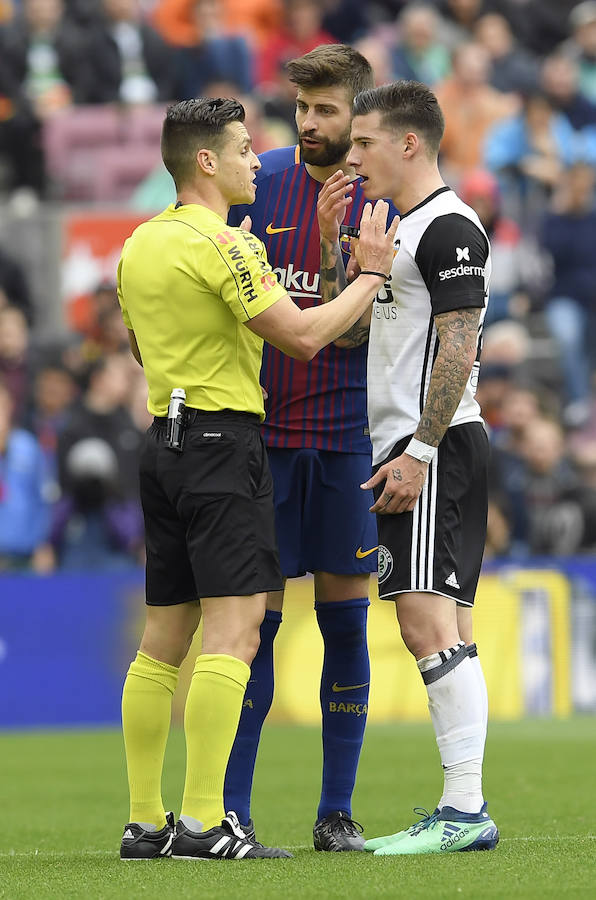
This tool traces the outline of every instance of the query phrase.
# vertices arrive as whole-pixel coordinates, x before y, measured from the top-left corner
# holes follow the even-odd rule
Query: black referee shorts
[[[413,511],[390,515],[377,515],[378,539],[378,589],[380,599],[392,600],[401,592],[432,592],[450,597],[460,606],[473,607],[483,555],[487,528],[489,443],[483,424],[478,421],[448,428],[428,469],[426,481]],[[401,455],[410,441],[409,436],[396,444],[385,462]],[[383,482],[372,490],[376,501],[382,493],[384,487]]]
[[[188,422],[183,451],[179,453],[165,447],[166,420],[156,418],[146,434],[140,460],[140,489],[144,515],[147,556],[146,569],[146,604],[167,606],[211,596],[241,596],[282,589],[282,581],[275,535],[272,481],[257,416],[230,411],[210,413],[187,408]]]

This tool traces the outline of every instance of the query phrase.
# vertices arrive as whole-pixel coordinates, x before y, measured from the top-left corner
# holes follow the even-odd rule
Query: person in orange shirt
[[[252,39],[253,43],[259,47],[263,46],[278,33],[282,19],[282,0],[220,0],[217,4],[221,20],[225,30],[230,33],[243,33]],[[199,31],[195,9],[198,0],[158,0],[152,15],[152,23],[169,43],[178,46],[190,46],[198,42],[203,36]],[[214,0],[204,1],[205,6],[212,6]],[[206,12],[207,17],[210,12],[208,8]]]
[[[450,179],[465,171],[479,168],[482,162],[483,144],[487,131],[493,123],[518,111],[519,101],[515,95],[500,93],[488,83],[490,61],[487,51],[481,45],[471,42],[460,45],[453,53],[453,68],[451,76],[438,85],[435,92],[439,103],[444,112],[446,125],[441,147],[442,168]]]

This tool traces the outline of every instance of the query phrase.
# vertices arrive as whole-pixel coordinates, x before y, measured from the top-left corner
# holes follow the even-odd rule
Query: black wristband
[[[360,270],[362,271],[358,274],[367,275],[369,274],[381,277],[386,281],[390,280],[391,275],[387,275],[381,272],[374,271],[370,270]]]

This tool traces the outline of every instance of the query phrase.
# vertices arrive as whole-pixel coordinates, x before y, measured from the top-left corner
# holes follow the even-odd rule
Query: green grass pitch
[[[121,863],[118,858],[119,841],[127,815],[125,772],[120,735],[117,731],[0,734],[0,897],[8,900],[55,898],[136,898],[140,900],[250,898],[418,898],[541,898],[596,896],[596,851],[595,802],[596,716],[563,721],[539,720],[490,725],[485,770],[485,790],[491,814],[501,830],[501,841],[495,852],[378,859],[368,854],[323,854],[312,850],[311,834],[320,784],[320,735],[316,729],[267,725],[265,729],[255,778],[253,812],[259,838],[293,849],[294,860],[185,862],[163,861]],[[363,751],[352,814],[365,825],[365,836],[384,834],[412,824],[414,805],[432,808],[440,793],[442,775],[430,725],[370,726]],[[184,760],[183,735],[176,730],[169,739],[163,795],[167,806],[179,812]]]

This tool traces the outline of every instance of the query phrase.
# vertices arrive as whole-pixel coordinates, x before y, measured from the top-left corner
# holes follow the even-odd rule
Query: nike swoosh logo
[[[353,690],[365,687],[370,683],[368,682],[362,684],[343,686],[339,686],[335,681],[332,686],[332,692],[341,692]]]
[[[355,553],[356,558],[361,559],[366,557],[378,550],[378,546],[365,551],[364,552],[360,546]]]
[[[297,229],[297,226],[286,227],[274,228],[273,223],[269,223],[266,227],[266,232],[268,235],[272,235]]]

